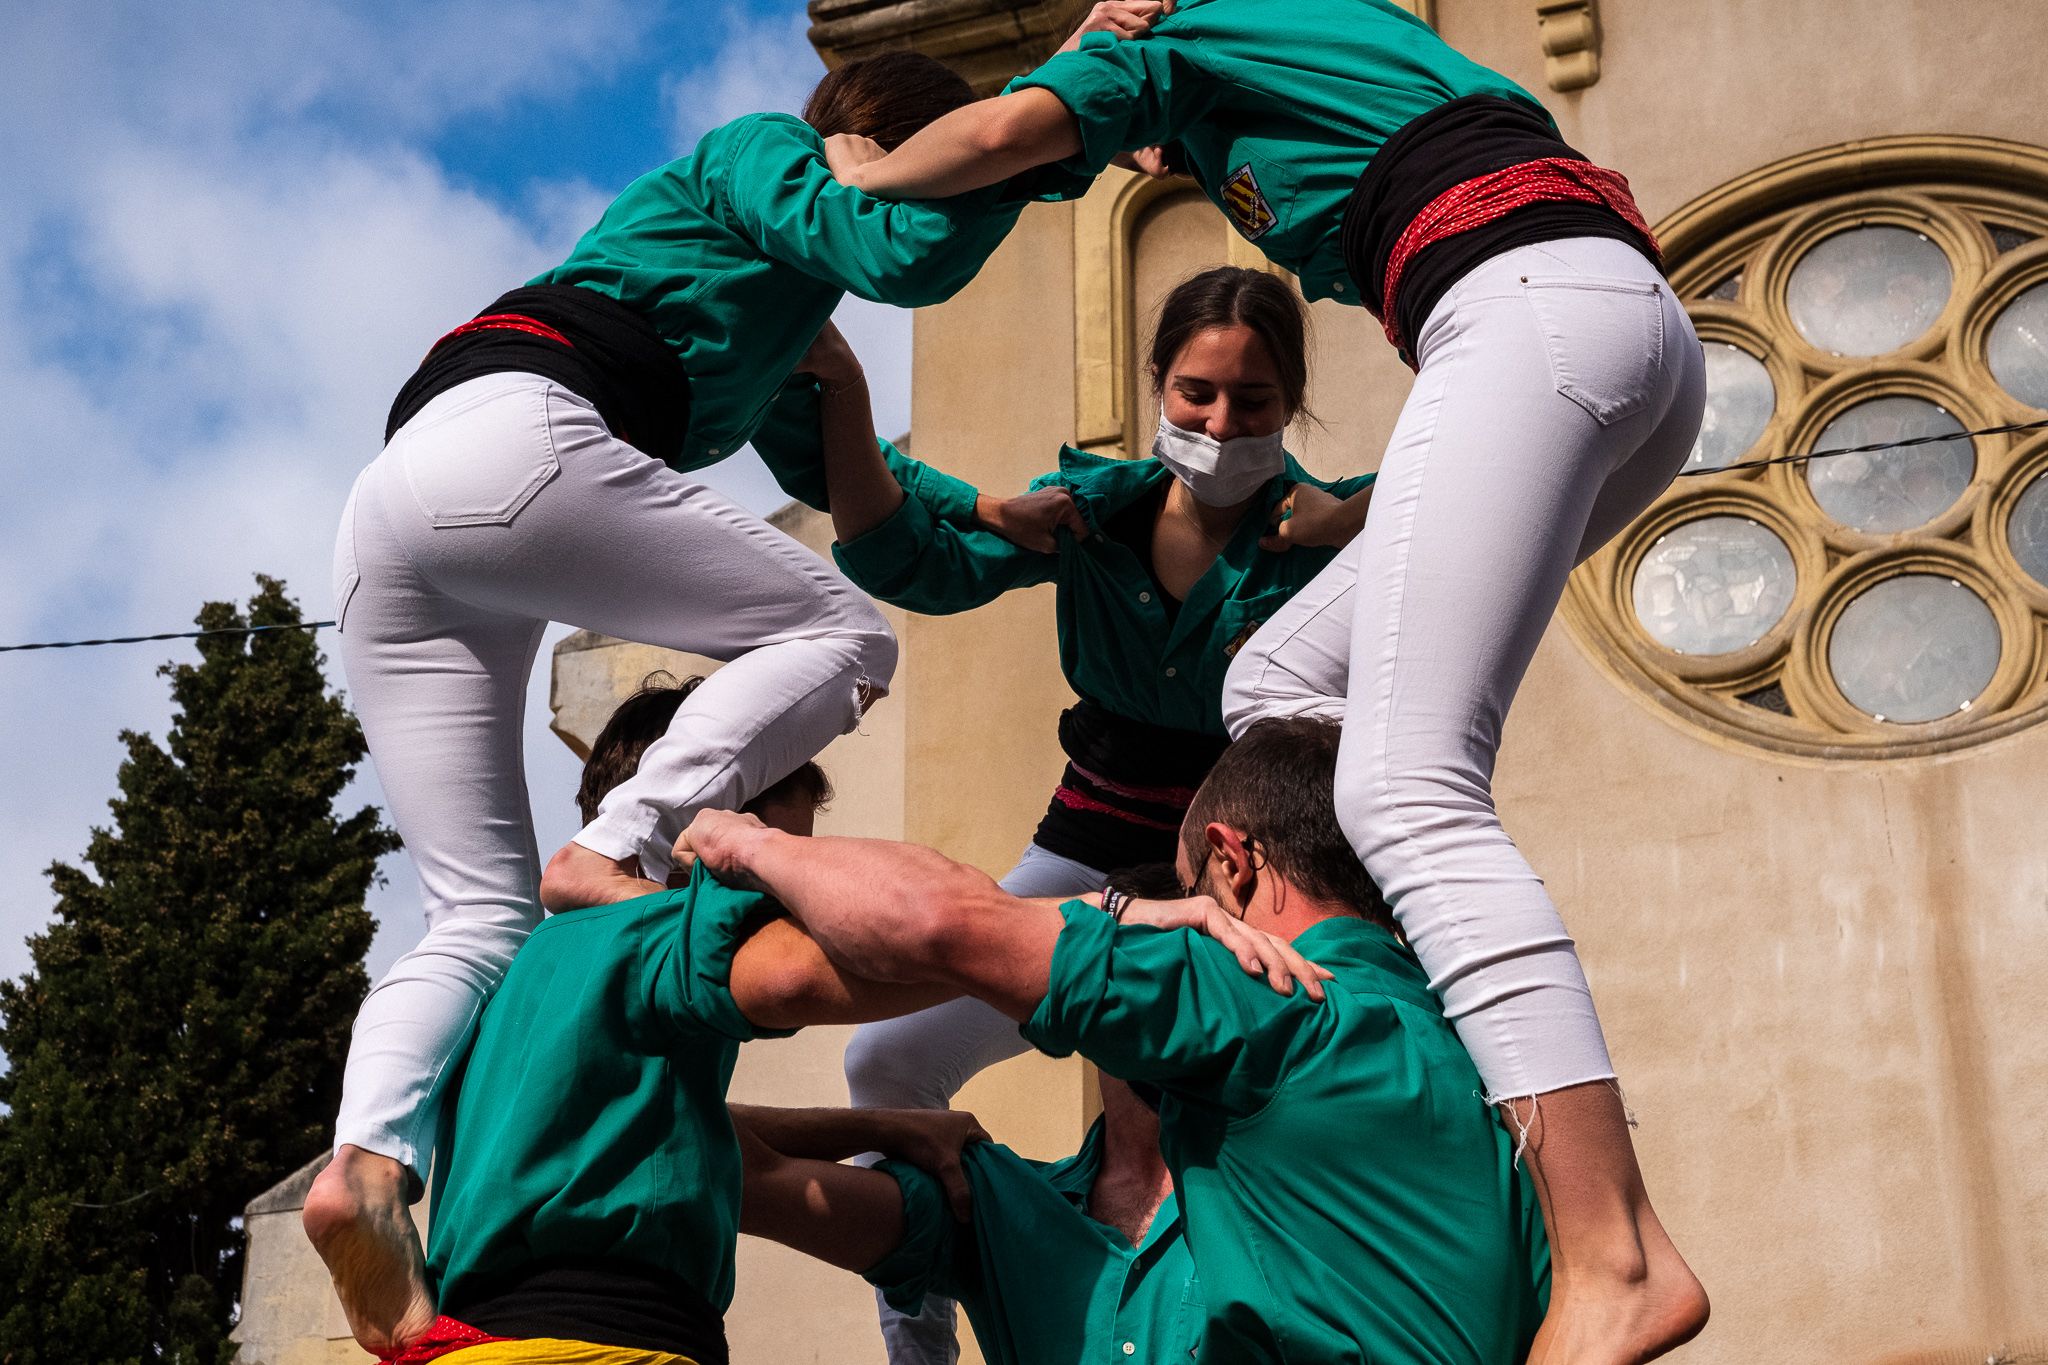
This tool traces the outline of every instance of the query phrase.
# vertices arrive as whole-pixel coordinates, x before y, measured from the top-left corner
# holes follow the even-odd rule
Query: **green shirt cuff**
[[[834,561],[854,584],[871,595],[887,600],[907,585],[907,572],[935,537],[934,514],[912,491],[892,515],[875,527],[849,542],[833,544]]]
[[[1110,916],[1078,899],[1060,906],[1066,922],[1055,942],[1046,994],[1033,1014],[1020,1030],[1023,1037],[1039,1050],[1053,1057],[1065,1057],[1082,1048],[1087,1031],[1106,988],[1116,928]]]
[[[728,887],[714,879],[701,861],[694,870],[689,888],[672,894],[687,897],[687,907],[677,931],[685,940],[678,968],[683,1007],[709,1030],[739,1041],[790,1037],[796,1030],[758,1027],[744,1015],[731,993],[731,972],[736,953],[758,924],[782,913],[779,906],[762,894]]]
[[[924,504],[935,518],[958,525],[973,526],[979,492],[976,486],[942,471],[907,457],[888,441],[880,439],[879,444],[891,472],[910,497]]]
[[[1082,145],[1081,153],[1055,165],[1062,174],[1073,178],[1097,176],[1117,154],[1130,149],[1123,145],[1131,120],[1131,76],[1119,69],[1122,53],[1103,54],[1095,50],[1123,41],[1106,34],[1085,35],[1078,49],[1054,54],[1037,68],[1011,81],[1005,93],[1028,88],[1044,89],[1061,100],[1075,120]],[[1043,185],[1032,186],[1043,195],[1059,182],[1050,179]]]
[[[863,1274],[865,1279],[881,1291],[889,1306],[910,1316],[918,1313],[944,1267],[952,1245],[952,1217],[938,1181],[920,1168],[889,1159],[875,1167],[897,1180],[903,1197],[903,1236],[895,1250]]]

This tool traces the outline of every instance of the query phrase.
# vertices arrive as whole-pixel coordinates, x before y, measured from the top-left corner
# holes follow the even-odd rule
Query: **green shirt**
[[[545,1257],[596,1257],[633,1262],[683,1278],[722,1312],[732,1299],[742,1160],[724,1100],[740,1042],[787,1033],[757,1029],[741,1014],[728,989],[732,958],[751,921],[774,910],[764,896],[720,885],[700,865],[687,888],[550,917],[528,938],[482,1013],[475,1041],[452,1097],[449,1133],[438,1153],[428,1262],[442,1304],[457,1316],[467,1291]]]
[[[807,373],[790,376],[771,404],[752,440],[755,451],[786,494],[819,512],[830,512],[820,437],[820,385]],[[978,491],[973,485],[912,459],[887,442],[880,442],[888,467],[899,483],[938,519],[965,526],[973,525]]]
[[[1334,481],[1314,479],[1289,457],[1285,471],[1268,483],[1231,540],[1170,617],[1144,556],[1103,532],[1119,513],[1159,491],[1173,474],[1156,459],[1115,460],[1064,447],[1058,469],[1034,480],[1031,488],[1060,487],[1072,493],[1093,535],[1083,540],[1062,531],[1055,553],[1020,548],[991,531],[946,521],[912,482],[905,480],[911,497],[884,523],[833,551],[840,566],[859,587],[885,602],[925,614],[949,614],[982,606],[1010,590],[1054,581],[1062,672],[1077,693],[1126,718],[1167,727],[1222,736],[1221,694],[1229,663],[1248,636],[1335,558],[1335,549],[1301,548],[1280,552],[1259,549],[1272,509],[1295,483],[1307,483],[1345,498],[1372,483],[1372,475]]]
[[[1205,1317],[1175,1198],[1164,1201],[1139,1247],[1132,1247],[1119,1231],[1086,1215],[1087,1201],[1101,1165],[1102,1129],[1099,1120],[1076,1155],[1051,1164],[1025,1160],[999,1144],[973,1144],[962,1155],[973,1194],[973,1217],[968,1226],[955,1222],[938,1182],[921,1170],[895,1161],[882,1164],[903,1186],[905,1235],[898,1249],[866,1275],[900,1311],[917,1312],[927,1292],[957,1299],[965,1307],[984,1355],[994,1365],[1064,1365],[1086,1361],[1188,1362],[1197,1350]]]
[[[1451,100],[1479,94],[1518,98],[1540,109],[1540,102],[1507,78],[1464,57],[1413,16],[1387,0],[1185,0],[1140,41],[1091,33],[1077,50],[1055,55],[1009,88],[1043,87],[1061,99],[1078,122],[1084,150],[1065,168],[1093,177],[1118,153],[1172,141],[1181,147],[1186,168],[1241,232],[1275,261],[1298,274],[1306,298],[1360,302],[1343,260],[1340,233],[1344,205],[1373,156],[1392,134],[1417,117]]]
[[[845,293],[909,308],[944,301],[970,281],[1015,223],[1024,199],[993,189],[945,201],[890,203],[837,183],[824,161],[820,135],[794,116],[770,113],[746,116],[706,133],[690,154],[638,178],[614,201],[562,265],[535,278],[532,284],[575,284],[619,300],[646,315],[678,354],[690,379],[690,430],[678,470],[695,470],[731,455],[751,439],[773,397]]]
[[[1097,909],[1071,901],[1052,959],[1048,993],[1023,1033],[1053,1056],[1080,1051],[1112,1075],[1161,1085],[1162,1152],[1174,1174],[1188,1239],[1207,1304],[1206,1357],[1220,1361],[1500,1363],[1521,1361],[1539,1323],[1548,1292],[1548,1252],[1531,1184],[1516,1167],[1510,1137],[1482,1100],[1479,1077],[1414,958],[1386,931],[1351,917],[1320,922],[1294,940],[1301,953],[1336,974],[1321,1005],[1299,990],[1286,998],[1244,973],[1228,950],[1191,932],[1116,926]]]

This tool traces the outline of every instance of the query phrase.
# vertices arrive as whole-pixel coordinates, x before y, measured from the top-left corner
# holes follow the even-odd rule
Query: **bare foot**
[[[1708,1321],[1709,1305],[1705,1292],[1664,1229],[1649,1200],[1629,1135],[1629,1119],[1613,1084],[1596,1081],[1545,1094],[1534,1100],[1513,1100],[1506,1107],[1511,1129],[1521,1141],[1549,1229],[1553,1271],[1550,1308],[1528,1356],[1532,1365],[1629,1365],[1655,1359],[1696,1336]]]
[[[425,1332],[433,1322],[437,1311],[428,1290],[419,1238],[405,1198],[410,1180],[400,1162],[345,1144],[310,1188],[302,1214],[303,1227],[329,1270],[354,1338],[367,1351],[379,1356],[392,1354]]]
[[[1641,1256],[1629,1273],[1583,1274],[1555,1277],[1549,1310],[1528,1355],[1529,1365],[1631,1365],[1656,1359],[1697,1336],[1708,1321],[1710,1306],[1705,1292],[1651,1211],[1640,1229]]]
[[[551,857],[541,880],[540,897],[544,908],[553,913],[621,901],[661,891],[664,887],[641,876],[637,859],[614,860],[572,841]]]

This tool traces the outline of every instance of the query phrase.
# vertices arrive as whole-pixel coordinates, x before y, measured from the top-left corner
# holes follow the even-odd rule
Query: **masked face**
[[[1223,508],[1245,501],[1284,469],[1283,432],[1277,430],[1267,435],[1234,437],[1220,442],[1204,434],[1177,427],[1162,413],[1151,451],[1202,504]]]

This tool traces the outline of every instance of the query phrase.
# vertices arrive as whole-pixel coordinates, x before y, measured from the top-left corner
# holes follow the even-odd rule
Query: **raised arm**
[[[949,113],[886,154],[867,139],[843,136],[827,139],[826,158],[839,181],[884,199],[941,199],[999,183],[1045,164],[1063,162],[1092,176],[1121,153],[1151,147],[1178,134],[1184,124],[1201,113],[1214,96],[1209,83],[1197,73],[1187,44],[1131,34],[1132,25],[1086,23],[1060,52],[998,96]],[[1166,5],[1143,20],[1146,31],[1171,12]]]

